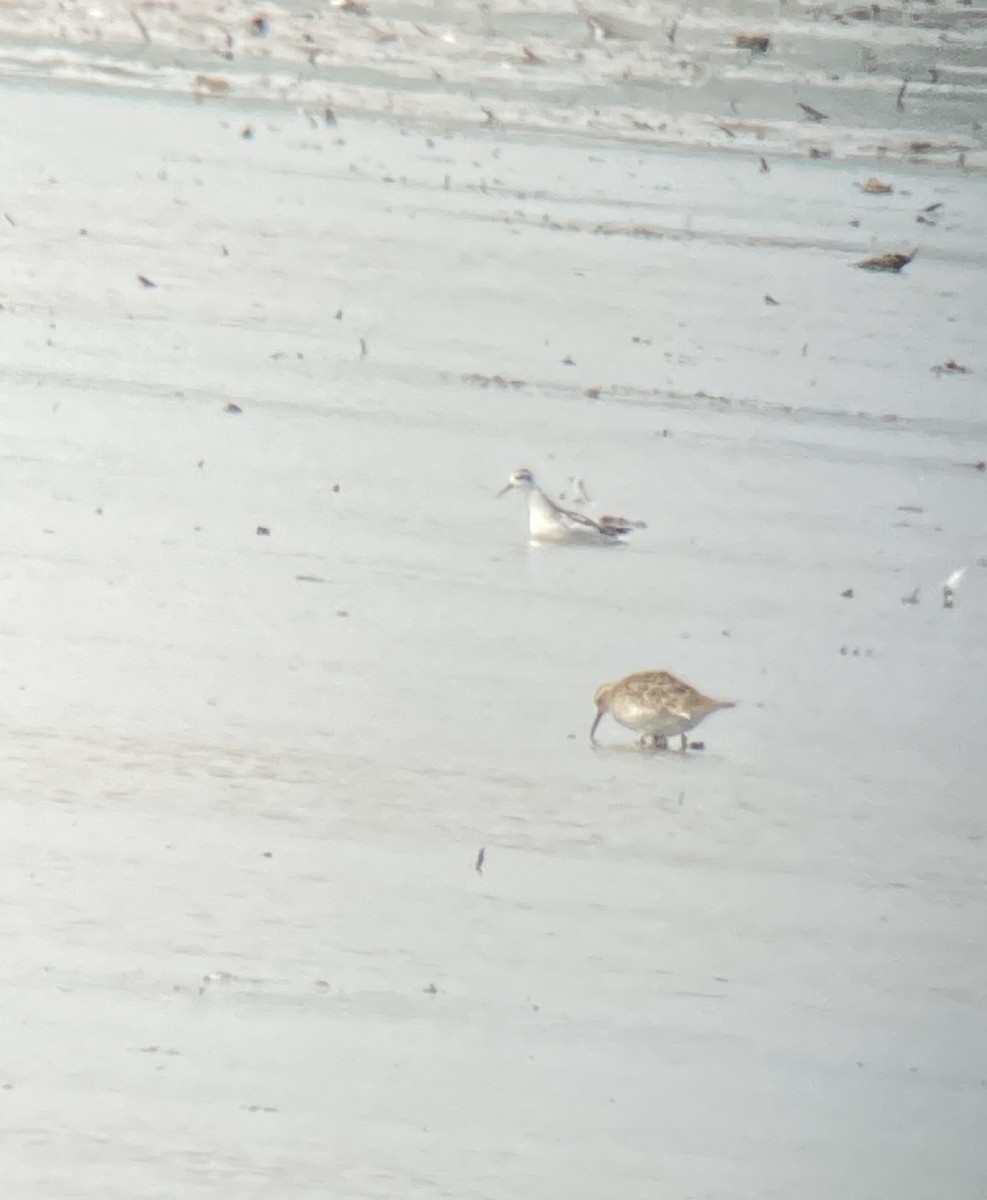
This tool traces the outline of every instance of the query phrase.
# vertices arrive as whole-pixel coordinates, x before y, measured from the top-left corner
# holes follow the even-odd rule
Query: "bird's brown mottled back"
[[[717,700],[704,694],[665,670],[650,670],[633,673],[618,681],[601,685],[593,697],[598,712],[590,733],[591,741],[603,715],[608,712],[621,724],[642,733],[644,741],[651,739],[652,744],[664,744],[668,736],[683,736],[683,746],[685,733],[714,711],[735,706],[734,702]]]

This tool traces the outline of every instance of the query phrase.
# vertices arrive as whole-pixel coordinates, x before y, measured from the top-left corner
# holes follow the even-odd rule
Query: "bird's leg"
[[[679,752],[685,754],[688,748],[688,737],[686,733],[682,733],[680,736],[681,738]]]

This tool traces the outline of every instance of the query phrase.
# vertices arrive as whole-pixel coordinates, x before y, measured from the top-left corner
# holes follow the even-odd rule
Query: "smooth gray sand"
[[[358,14],[270,10],[267,37],[248,37],[249,8],[134,6],[152,39],[146,43],[126,6],[6,6],[2,109],[2,660],[7,712],[1,897],[3,1198],[346,1197],[559,1200],[916,1200],[987,1195],[987,985],[984,820],[987,616],[985,341],[987,190],[975,122],[980,82],[926,88],[910,134],[889,83],[870,113],[862,71],[838,120],[813,129],[834,156],[810,160],[797,113],[778,118],[729,45],[735,30],[766,22],[780,48],[764,67],[800,79],[800,49],[826,33],[852,58],[875,46],[924,47],[975,77],[983,8],[921,9],[968,26],[868,28],[772,10],[683,12],[676,45],[690,27],[714,45],[693,105],[683,82],[639,100],[676,138],[618,126],[613,54],[653,66],[669,52],[647,40],[591,39],[572,11],[419,6],[424,38],[466,81],[441,91],[412,32],[412,7]],[[700,727],[704,752],[647,755],[609,721],[594,752],[586,739],[599,682],[660,666],[740,705]],[[579,474],[602,510],[648,520],[622,549],[529,548],[522,498],[492,496],[521,463],[558,491]],[[515,82],[509,91],[530,117],[481,126],[506,48],[550,55],[577,105]],[[337,34],[323,72],[363,71],[332,127],[269,55],[303,61],[329,21]],[[750,91],[776,153],[764,174],[756,145],[708,147],[717,78]],[[920,247],[900,276],[854,269],[865,254]],[[197,73],[236,81],[230,94],[183,99]],[[601,73],[600,129],[581,119],[594,107],[576,66]],[[942,608],[939,585],[958,566],[968,567],[953,609]],[[864,129],[884,129],[897,148],[870,160]],[[231,61],[192,42],[235,32]],[[941,144],[923,157],[902,147],[915,130]],[[661,24],[669,14],[637,8],[616,15]],[[861,194],[870,174],[894,185],[891,194]]]

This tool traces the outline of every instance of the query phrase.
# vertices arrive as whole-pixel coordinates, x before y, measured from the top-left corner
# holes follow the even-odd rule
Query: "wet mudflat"
[[[602,131],[571,127],[530,87],[519,99],[547,128],[479,95],[494,123],[419,94],[412,120],[369,120],[388,79],[365,82],[391,43],[347,13],[335,48],[364,72],[361,112],[277,94],[278,71],[246,88],[242,49],[297,45],[274,19],[263,37],[238,30],[233,60],[186,61],[143,7],[151,39],[102,46],[27,26],[17,59],[36,87],[4,90],[3,165],[3,658],[7,697],[3,896],[5,1196],[608,1196],[872,1198],[979,1194],[987,1184],[978,1138],[987,1113],[982,814],[987,613],[983,311],[986,207],[977,131],[928,97],[907,128],[888,83],[885,155],[868,157],[866,99],[826,122],[759,112],[770,161],[726,133],[715,150],[695,130],[729,119],[711,81],[692,106],[674,89],[648,101],[652,126],[683,108],[682,138],[618,126],[619,93]],[[596,685],[643,667],[665,667],[739,708],[710,717],[694,754],[640,754],[616,724],[588,746]],[[529,548],[521,497],[492,498],[519,464],[559,491],[580,475],[597,508],[648,520],[623,548]],[[593,39],[548,13],[510,36],[542,57],[603,69],[606,53],[648,58],[648,38]],[[866,256],[919,248],[900,274],[857,269]],[[498,31],[477,29],[468,53],[497,73]],[[234,81],[194,104],[192,75]],[[941,582],[964,565],[953,608],[942,607]],[[838,87],[797,97],[824,112]]]

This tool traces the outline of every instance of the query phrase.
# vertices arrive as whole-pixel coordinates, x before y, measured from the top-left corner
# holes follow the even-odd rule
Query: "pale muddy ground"
[[[375,104],[338,104],[336,128],[274,84],[196,104],[176,96],[198,71],[235,78],[241,58],[193,61],[182,8],[142,5],[149,46],[124,9],[6,6],[6,69],[2,106],[2,659],[7,703],[0,921],[4,966],[0,1068],[4,1197],[364,1197],[898,1200],[987,1196],[984,839],[987,497],[984,338],[987,198],[978,133],[945,83],[907,129],[890,90],[871,115],[811,129],[834,157],[810,161],[791,113],[764,126],[772,170],[759,172],[757,145],[708,150],[702,119],[714,91],[653,99],[652,125],[685,112],[675,150],[656,136],[566,126],[531,87],[511,86],[537,117],[484,128],[423,92],[413,121],[367,121]],[[596,684],[646,666],[665,666],[741,705],[701,727],[705,752],[644,756],[609,722],[595,753],[586,741]],[[649,521],[626,548],[529,549],[521,498],[492,496],[521,462],[558,488],[580,473],[602,507]],[[542,9],[536,51],[563,59],[617,52],[571,16]],[[375,40],[352,14],[326,15],[369,79],[398,42]],[[831,22],[851,53],[922,34]],[[855,270],[865,252],[920,247],[899,277]],[[983,42],[974,8],[955,8],[973,32],[949,34],[957,72]],[[953,610],[942,609],[938,586],[959,565],[969,567]],[[863,129],[885,127],[898,148],[872,161]],[[114,18],[128,33],[101,50],[83,36]],[[478,27],[469,53],[496,66],[494,33]],[[514,53],[535,34],[505,10]],[[469,12],[429,10],[464,38]],[[902,149],[908,136],[951,147],[920,156]],[[894,185],[886,196],[856,190],[871,173]],[[275,20],[261,46],[295,45]],[[405,80],[393,106],[415,107]],[[935,374],[951,358],[971,373]]]

